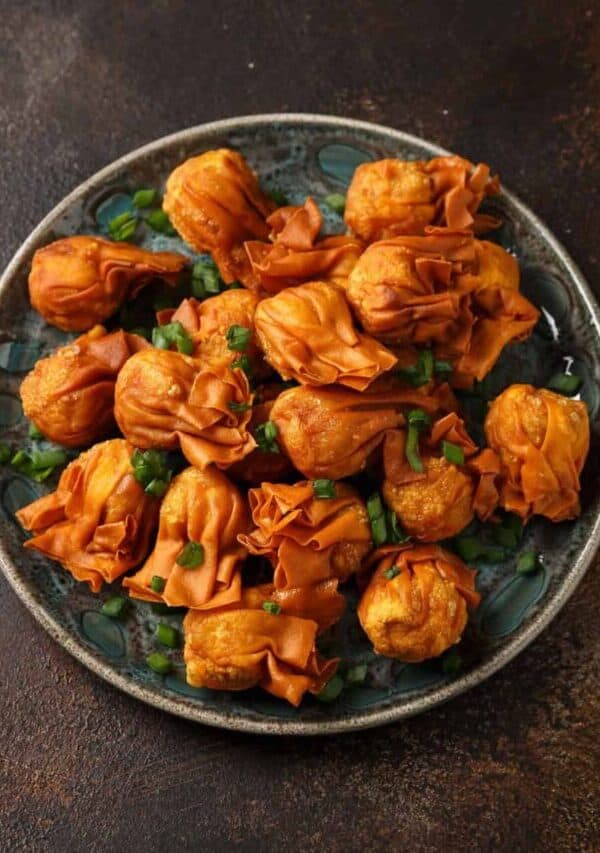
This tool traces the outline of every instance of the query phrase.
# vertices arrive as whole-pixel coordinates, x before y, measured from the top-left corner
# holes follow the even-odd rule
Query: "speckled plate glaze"
[[[23,534],[13,512],[47,490],[4,466],[0,471],[0,561],[7,578],[21,599],[51,635],[86,666],[127,693],[166,711],[210,725],[250,732],[313,735],[351,730],[392,722],[432,708],[477,684],[507,663],[540,633],[571,595],[594,555],[600,536],[600,494],[596,486],[600,360],[600,315],[590,290],[571,259],[539,220],[508,191],[485,207],[505,221],[493,238],[517,255],[523,270],[523,290],[544,314],[531,339],[506,351],[491,379],[495,391],[516,380],[541,385],[571,357],[584,382],[581,394],[589,406],[593,427],[592,450],[583,478],[582,515],[575,523],[552,525],[538,519],[528,527],[522,546],[544,552],[544,569],[531,576],[515,575],[515,557],[498,566],[481,566],[477,582],[484,599],[460,649],[466,664],[458,677],[445,675],[438,661],[416,666],[374,658],[357,624],[351,602],[336,641],[345,659],[369,664],[367,682],[344,690],[335,702],[326,706],[309,697],[298,710],[257,691],[233,694],[187,687],[181,662],[166,678],[152,673],[144,663],[157,619],[178,624],[179,616],[157,617],[146,603],[136,603],[129,618],[121,624],[99,614],[101,601],[117,590],[106,588],[99,599],[73,580],[61,567],[22,549]],[[37,359],[65,340],[65,335],[46,325],[29,307],[26,282],[34,250],[59,237],[75,233],[101,233],[107,220],[130,206],[130,192],[141,185],[162,188],[169,172],[185,158],[211,148],[229,145],[242,151],[268,188],[282,190],[296,204],[311,193],[318,201],[331,192],[344,191],[358,163],[387,156],[426,158],[448,152],[408,134],[363,122],[324,116],[287,114],[246,117],[217,122],[183,131],[136,150],[96,174],[65,198],[32,233],[12,260],[0,281],[0,428],[4,442],[26,444],[27,429],[18,399],[19,382]],[[147,233],[138,241],[150,248],[179,250],[194,256],[178,239]],[[328,231],[341,231],[344,225],[336,213],[326,212]]]

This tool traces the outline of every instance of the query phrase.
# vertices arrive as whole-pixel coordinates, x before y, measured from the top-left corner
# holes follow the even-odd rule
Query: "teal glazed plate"
[[[154,649],[153,636],[157,620],[180,624],[180,615],[157,616],[146,602],[135,602],[127,619],[119,623],[100,614],[101,602],[118,591],[118,583],[96,596],[58,565],[22,548],[24,536],[13,513],[53,486],[32,482],[7,465],[0,467],[0,564],[13,589],[45,629],[83,664],[115,686],[155,707],[205,724],[256,733],[316,735],[358,729],[397,721],[427,710],[480,683],[511,660],[545,628],[572,594],[594,556],[600,537],[600,490],[596,489],[600,363],[600,314],[589,287],[572,260],[543,224],[509,192],[504,191],[483,209],[502,218],[503,226],[490,237],[517,255],[522,269],[522,292],[541,309],[542,317],[529,341],[506,349],[491,377],[491,396],[515,380],[542,386],[572,358],[574,371],[584,379],[580,393],[588,406],[592,423],[592,449],[583,475],[582,514],[576,522],[553,525],[539,518],[528,526],[520,548],[540,550],[544,556],[542,569],[533,575],[515,574],[516,553],[499,565],[479,565],[478,585],[483,601],[459,648],[464,667],[457,673],[437,661],[409,666],[373,655],[359,627],[352,600],[334,639],[335,648],[349,664],[367,665],[366,680],[345,689],[335,701],[326,705],[308,697],[298,710],[261,692],[222,693],[186,686],[180,652],[173,672],[165,678],[149,670],[144,659]],[[219,146],[239,149],[258,173],[265,189],[283,191],[293,203],[302,203],[309,193],[319,202],[334,191],[344,193],[358,163],[386,157],[426,159],[449,152],[401,131],[358,121],[318,115],[276,114],[229,119],[185,130],[152,143],[112,163],[69,194],[32,233],[9,264],[0,283],[0,439],[13,447],[28,445],[27,428],[18,398],[18,386],[37,359],[68,339],[65,334],[45,324],[28,304],[27,279],[34,250],[60,237],[77,233],[106,233],[107,221],[131,208],[131,193],[142,186],[162,189],[170,171],[188,157]],[[149,248],[178,250],[193,258],[193,253],[178,238],[145,231],[137,242]],[[323,205],[328,233],[342,232],[343,219]],[[491,165],[502,173],[502,162]]]

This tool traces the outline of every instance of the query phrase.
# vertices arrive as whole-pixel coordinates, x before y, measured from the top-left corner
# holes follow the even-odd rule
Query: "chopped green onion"
[[[152,344],[159,349],[170,349],[171,345],[175,345],[178,351],[190,356],[193,352],[193,342],[180,322],[175,322],[155,327],[152,332]]]
[[[8,462],[11,458],[12,454],[10,447],[4,442],[0,442],[0,464],[4,464]]]
[[[331,499],[336,497],[335,482],[330,479],[317,479],[313,481],[313,489],[314,497],[318,499]]]
[[[419,428],[413,425],[409,425],[406,439],[405,452],[406,458],[411,468],[418,473],[423,473],[424,467],[419,454]]]
[[[230,350],[238,352],[242,352],[246,350],[249,344],[252,332],[249,328],[239,325],[231,325],[226,332],[226,338],[229,351]]]
[[[431,424],[431,418],[427,413],[420,409],[416,409],[408,412],[407,417],[406,415],[407,423],[411,426],[416,426],[420,429],[428,428]]]
[[[351,667],[346,671],[345,678],[345,682],[348,684],[360,684],[365,682],[368,670],[367,664],[363,663],[361,664],[357,664]]]
[[[390,544],[401,544],[409,540],[410,538],[400,525],[397,515],[393,510],[387,509],[385,513],[387,529],[388,533],[387,540]]]
[[[274,189],[268,190],[268,194],[275,204],[279,207],[289,206],[290,202],[288,198],[282,190],[276,188]]]
[[[377,547],[387,542],[387,528],[385,515],[382,501],[379,493],[373,493],[367,500],[366,507],[371,526],[372,536],[374,544]]]
[[[147,656],[146,661],[147,665],[155,672],[162,675],[168,674],[172,668],[172,663],[168,656],[161,652],[154,652]]]
[[[239,403],[234,401],[228,402],[228,407],[232,412],[237,413],[242,413],[252,408],[252,403]]]
[[[120,619],[124,617],[129,609],[130,609],[131,603],[129,599],[122,596],[115,596],[108,599],[102,606],[101,611],[104,615],[114,619]]]
[[[265,453],[279,453],[280,449],[276,440],[278,432],[277,427],[272,421],[267,421],[255,428],[254,435],[255,439],[260,450]]]
[[[48,478],[57,467],[61,467],[67,463],[68,457],[64,450],[44,450],[34,449],[29,453],[23,450],[17,451],[10,461],[11,466],[21,473],[33,479],[38,482],[42,482]]]
[[[176,234],[176,232],[166,212],[161,209],[157,209],[151,211],[146,218],[146,221],[154,231],[172,236]]]
[[[193,541],[188,541],[176,559],[176,563],[183,568],[192,569],[199,567],[204,563],[205,555],[203,544]]]
[[[433,373],[441,377],[447,377],[451,375],[453,371],[453,367],[451,363],[447,361],[443,360],[435,360],[434,362]]]
[[[164,591],[166,584],[166,580],[162,577],[157,575],[153,575],[151,579],[150,584],[150,589],[154,592],[158,594],[162,593]]]
[[[137,217],[135,213],[127,211],[108,221],[108,229],[112,238],[117,241],[128,241],[134,234],[137,227]]]
[[[150,207],[157,202],[158,194],[157,189],[139,189],[134,194],[132,200],[135,207],[139,209],[144,209]]]
[[[445,674],[450,675],[455,675],[462,669],[463,663],[462,659],[457,650],[453,649],[445,654],[442,659],[442,669]]]
[[[452,464],[459,465],[464,465],[464,450],[459,446],[451,442],[443,440],[442,445],[442,449],[445,459]]]
[[[149,494],[159,497],[165,492],[172,475],[171,471],[167,466],[165,453],[154,449],[142,451],[136,448],[131,458],[131,462],[135,479],[145,490]]]
[[[154,497],[162,497],[168,489],[169,482],[161,479],[153,479],[148,485],[145,489],[146,493]]]
[[[262,605],[262,609],[266,612],[275,615],[279,614],[281,610],[281,606],[277,603],[272,601],[264,601]]]
[[[35,424],[36,423],[30,422],[28,430],[28,434],[29,438],[33,440],[37,440],[44,439],[44,435],[40,430]]]
[[[173,627],[164,623],[158,623],[156,627],[156,638],[159,644],[172,649],[178,648],[180,644],[180,636],[178,631]]]
[[[419,387],[427,383],[432,379],[434,368],[434,361],[431,349],[424,349],[419,352],[416,364],[401,368],[397,371],[401,378],[414,387]]]
[[[566,396],[570,397],[577,393],[581,386],[583,381],[581,377],[575,374],[562,374],[558,373],[551,377],[546,387],[551,390]]]
[[[474,536],[459,536],[454,539],[454,548],[462,559],[468,563],[475,561],[480,557],[485,549],[484,543],[478,538]]]
[[[540,570],[541,564],[540,555],[534,550],[530,551],[522,552],[517,559],[516,572],[520,574],[530,574]]]
[[[429,349],[424,349],[419,354],[419,358],[423,375],[428,383],[433,378],[434,365],[434,359],[432,351]]]
[[[252,372],[252,364],[249,357],[245,354],[243,354],[239,357],[230,364],[231,369],[241,369],[247,376],[251,376]]]
[[[340,193],[331,193],[323,199],[324,203],[332,210],[338,214],[343,216],[346,203],[346,197]]]
[[[316,694],[316,699],[322,702],[328,703],[334,701],[341,693],[344,687],[344,681],[340,675],[334,674],[323,687],[320,692]]]
[[[199,299],[203,299],[208,295],[212,295],[220,293],[223,286],[223,282],[219,274],[218,268],[212,260],[207,259],[195,263],[192,270],[192,291],[194,296]]]
[[[400,570],[398,566],[393,566],[383,572],[383,576],[388,580],[392,580],[393,579],[400,574]]]

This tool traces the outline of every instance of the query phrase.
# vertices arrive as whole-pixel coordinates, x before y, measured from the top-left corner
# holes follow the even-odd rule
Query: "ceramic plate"
[[[465,665],[457,677],[446,675],[438,662],[409,666],[371,655],[350,605],[337,639],[344,658],[369,663],[368,677],[363,685],[345,689],[335,702],[326,706],[309,697],[298,710],[259,692],[221,693],[186,686],[182,663],[166,678],[152,673],[145,664],[157,618],[147,603],[136,603],[129,618],[120,624],[99,613],[101,601],[117,591],[107,587],[99,599],[54,563],[22,549],[23,534],[13,512],[47,490],[4,466],[0,474],[0,558],[3,570],[16,593],[50,634],[82,663],[114,685],[155,707],[207,724],[252,732],[304,734],[332,733],[388,723],[427,710],[477,684],[502,667],[538,635],[568,599],[590,563],[598,543],[600,492],[595,488],[600,337],[599,312],[589,288],[568,255],[538,219],[506,190],[483,209],[500,216],[505,224],[492,237],[518,256],[522,269],[522,292],[540,308],[543,316],[529,341],[506,350],[492,376],[493,394],[516,379],[542,385],[571,358],[576,372],[585,379],[581,393],[588,405],[593,423],[592,451],[584,473],[581,517],[574,523],[554,525],[538,519],[529,525],[521,547],[544,552],[543,570],[528,576],[515,574],[515,557],[497,566],[479,566],[478,586],[484,598],[460,648]],[[18,399],[19,383],[38,358],[66,340],[66,335],[46,325],[29,307],[26,283],[33,251],[55,239],[73,233],[103,233],[108,219],[130,208],[132,191],[140,187],[162,188],[169,172],[184,159],[208,149],[226,146],[239,149],[259,174],[265,188],[281,190],[296,204],[310,194],[318,200],[333,192],[344,192],[358,163],[383,157],[428,158],[448,152],[405,133],[367,123],[324,116],[288,115],[247,116],[185,130],[132,152],[96,174],[64,199],[31,234],[7,268],[0,283],[0,438],[11,445],[27,445],[27,428]],[[147,232],[140,241],[145,247],[192,253],[177,239]],[[326,212],[328,231],[341,231],[344,223],[335,213]],[[180,617],[168,616],[175,625]]]

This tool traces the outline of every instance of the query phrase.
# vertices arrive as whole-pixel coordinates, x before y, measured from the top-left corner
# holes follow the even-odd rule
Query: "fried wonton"
[[[141,288],[157,277],[174,286],[188,258],[169,252],[152,252],[126,242],[113,242],[93,236],[73,236],[60,239],[35,252],[29,279],[29,291],[32,306],[51,324],[66,331],[86,331],[111,316],[126,300],[135,296]]]
[[[20,387],[24,413],[48,439],[64,446],[75,447],[89,445],[109,434],[116,426],[114,418],[114,391],[117,374],[125,362],[132,354],[150,346],[142,337],[119,330],[109,334],[101,325],[96,327],[67,345],[57,349],[47,357],[39,360],[25,378]]]
[[[556,522],[577,517],[580,511],[580,475],[589,450],[590,432],[587,408],[584,402],[567,398],[548,390],[524,384],[517,384],[509,387],[492,402],[485,421],[485,433],[490,447],[500,456],[500,505],[527,521],[532,514],[542,515]]]
[[[438,656],[460,640],[468,619],[467,607],[476,607],[481,596],[475,591],[475,572],[465,566],[459,558],[438,546],[426,545],[399,549],[391,545],[377,552],[378,560],[376,570],[360,601],[357,612],[360,623],[371,641],[376,653],[408,662],[418,662]]]
[[[245,241],[255,239],[266,240],[270,229],[265,220],[276,206],[261,190],[256,176],[241,154],[228,148],[209,151],[185,161],[172,172],[167,181],[163,205],[172,223],[184,240],[196,250],[210,252],[218,266],[222,278],[228,283],[238,280],[245,283],[252,278],[252,271],[243,246]]]
[[[403,409],[419,407],[432,412],[439,411],[441,401],[434,395],[428,395],[417,389],[402,387],[397,384],[397,388],[382,393],[358,392],[337,386],[327,387],[297,386],[281,394],[272,407],[270,418],[277,427],[279,444],[297,469],[307,477],[339,479],[355,474],[364,468],[369,455],[383,440],[386,431],[404,423]]]
[[[380,375],[394,366],[397,360],[392,353],[372,337],[361,333],[355,328],[343,291],[336,286],[317,281],[284,290],[275,296],[261,301],[255,313],[255,329],[266,359],[284,379],[294,378],[302,384],[321,385],[337,383],[358,390],[364,390]]]
[[[123,583],[133,597],[153,601],[162,601],[172,607],[213,608],[239,601],[241,597],[241,581],[240,566],[247,553],[237,540],[238,534],[247,532],[251,528],[246,502],[237,488],[216,467],[210,466],[204,469],[187,468],[172,481],[164,497],[160,511],[158,536],[153,550],[143,567],[134,575],[125,579]],[[181,565],[178,561],[189,542],[201,546],[197,566]],[[162,592],[154,592],[151,587],[152,580],[157,577],[164,581]]]
[[[212,462],[222,469],[246,456],[257,445],[248,430],[253,396],[246,376],[241,369],[231,369],[225,366],[202,366],[192,358],[176,352],[152,348],[136,354],[128,360],[118,375],[115,392],[115,417],[120,430],[132,443],[141,448],[180,449],[191,464],[202,469]]]
[[[189,610],[184,620],[186,677],[189,685],[220,690],[243,690],[256,686],[298,707],[306,692],[318,693],[336,671],[338,659],[323,660],[316,649],[318,626],[315,621],[281,612],[269,612],[262,607],[262,594],[248,588],[239,608],[214,611]]]
[[[356,169],[346,197],[345,220],[354,233],[366,241],[370,242],[400,235],[421,234],[427,225],[443,225],[455,229],[471,228],[478,233],[497,227],[500,223],[496,218],[476,213],[485,196],[499,193],[498,177],[490,177],[490,167],[481,163],[476,166],[469,161],[457,156],[436,157],[429,161],[404,161],[397,159],[386,159],[362,164]]]
[[[253,241],[246,242],[245,248],[260,289],[272,295],[289,286],[313,280],[320,280],[344,285],[363,249],[362,242],[350,236],[340,235],[318,239],[322,224],[322,217],[316,202],[309,197],[304,205],[279,208],[267,220],[272,230],[271,235],[272,243]]]
[[[263,483],[261,487],[249,491],[249,498],[255,530],[239,539],[250,553],[267,557],[274,567],[274,585],[278,589],[308,586],[330,578],[345,580],[359,568],[362,560],[371,547],[371,530],[365,506],[356,491],[345,483],[335,483],[335,498],[323,499],[315,498],[312,482],[302,482],[292,485]]]
[[[158,518],[160,500],[145,493],[134,477],[131,459],[134,448],[123,439],[114,439],[94,446],[68,465],[61,476],[56,491],[37,500],[17,512],[17,517],[22,526],[33,533],[33,537],[24,542],[24,546],[59,562],[79,581],[86,581],[94,592],[98,592],[104,582],[111,582],[139,564],[147,555]]]
[[[278,439],[269,451],[257,447],[240,461],[235,463],[228,469],[231,476],[240,480],[249,485],[257,486],[264,482],[277,482],[288,479],[294,472],[294,467]],[[252,409],[252,414],[249,424],[249,430],[254,435],[256,429],[268,421],[272,419],[271,415],[276,399],[263,399],[263,401],[255,404]],[[273,385],[266,388],[280,387]]]
[[[422,440],[420,456],[424,470],[420,472],[413,470],[406,457],[406,433],[403,429],[387,432],[384,447],[384,474],[383,493],[386,503],[396,514],[404,530],[415,539],[428,542],[444,540],[457,534],[468,525],[476,513],[483,521],[489,517],[497,505],[494,476],[498,469],[488,451],[482,460],[477,448],[466,432],[463,422],[456,413],[450,413],[433,424],[430,435]],[[446,459],[441,449],[445,440],[464,453],[464,464],[457,464]]]

